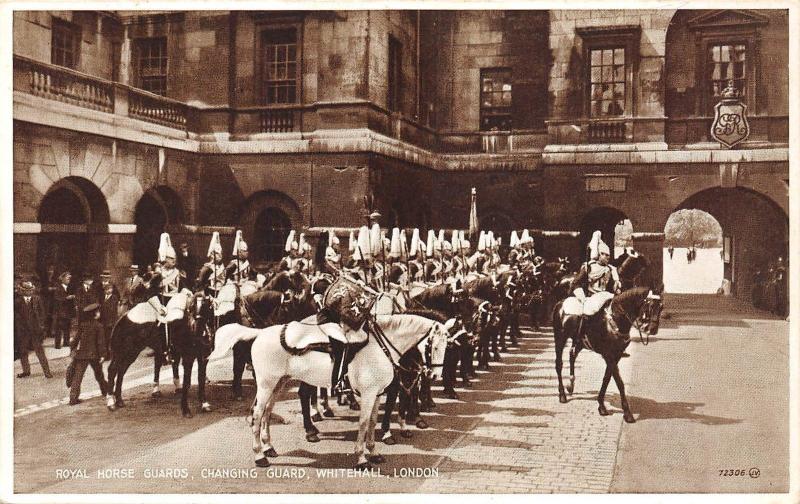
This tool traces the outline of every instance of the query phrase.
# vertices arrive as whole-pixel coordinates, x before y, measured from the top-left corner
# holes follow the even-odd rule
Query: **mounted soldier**
[[[169,233],[162,233],[158,253],[160,264],[160,270],[159,272],[161,277],[159,285],[160,290],[158,300],[161,304],[157,309],[160,314],[166,314],[166,306],[173,297],[181,292],[185,287],[186,282],[180,271],[176,266],[177,256],[176,252],[171,243],[171,239]],[[164,343],[163,349],[166,362],[171,362],[169,352],[170,344],[168,327],[165,323],[162,342]]]
[[[411,245],[409,250],[408,273],[410,281],[422,281],[424,276],[425,246],[424,242],[420,238],[419,228],[414,228],[412,235]]]
[[[339,250],[340,241],[333,229],[328,231],[328,242],[326,250],[325,250],[324,263],[320,269],[324,272],[335,276],[338,275],[342,267],[342,255]]]
[[[298,244],[298,259],[294,269],[298,270],[308,277],[310,277],[314,270],[312,255],[312,250],[310,245],[305,238],[305,233],[300,233]]]
[[[234,258],[230,262],[226,269],[226,277],[235,283],[240,287],[247,281],[256,281],[256,273],[252,268],[248,260],[249,253],[247,243],[243,240],[242,231],[237,229],[233,249]]]
[[[287,254],[280,262],[279,269],[283,271],[292,271],[295,269],[295,265],[299,259],[299,246],[295,238],[296,234],[294,230],[291,230],[286,240],[284,249]]]
[[[215,299],[225,283],[225,266],[222,259],[222,249],[220,241],[219,233],[215,231],[212,236],[209,246],[207,254],[209,261],[204,264],[200,271],[196,280],[196,289],[202,289],[205,296]]]
[[[610,264],[610,248],[601,240],[601,231],[595,231],[588,246],[589,252],[589,260],[581,266],[580,271],[571,284],[570,289],[574,296],[582,305],[583,309],[576,337],[581,338],[584,334],[587,318],[595,314],[616,294],[620,292],[621,285],[617,269]]]

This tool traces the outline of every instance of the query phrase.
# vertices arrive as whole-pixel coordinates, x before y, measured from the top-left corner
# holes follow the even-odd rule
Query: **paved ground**
[[[576,393],[566,405],[557,402],[551,332],[526,332],[527,337],[488,373],[480,373],[474,389],[460,391],[461,401],[437,398],[435,413],[424,414],[431,426],[394,446],[379,445],[387,460],[376,474],[356,477],[327,470],[352,467],[355,413],[336,406],[337,418],[319,423],[323,441],[313,445],[304,440],[297,398],[290,392],[275,408],[288,423],[272,428],[279,456],[270,470],[252,469],[251,434],[245,418],[249,404],[232,401],[226,383],[211,385],[209,394],[216,411],[187,420],[178,415],[178,398],[168,391],[162,399],[150,399],[149,386],[139,385],[125,392],[128,407],[111,414],[98,397],[75,407],[55,404],[38,408],[29,407],[38,400],[66,396],[66,388],[43,397],[38,389],[46,383],[41,376],[16,382],[15,457],[15,492],[136,493],[208,492],[313,493],[360,492],[501,492],[506,493],[670,491],[778,491],[788,479],[788,323],[771,319],[755,320],[758,314],[729,301],[719,310],[717,298],[668,298],[673,316],[646,348],[637,342],[631,345],[631,358],[622,360],[622,371],[638,423],[624,425],[615,386],[609,387],[611,417],[598,416],[595,397],[604,370],[600,357],[585,351],[578,360]],[[761,478],[717,476],[719,469],[737,469],[739,465],[761,468]],[[229,379],[230,362],[222,362],[210,370],[212,380]],[[141,382],[150,382],[151,360],[141,358]],[[63,470],[82,470],[88,478],[63,479]],[[98,471],[113,473],[114,469],[134,472],[131,480],[120,470],[112,480],[99,477]],[[63,367],[55,378],[63,385]],[[162,383],[170,382],[166,367]]]

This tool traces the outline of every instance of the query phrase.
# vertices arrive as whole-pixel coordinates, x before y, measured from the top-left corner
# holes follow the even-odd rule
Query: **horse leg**
[[[260,435],[263,448],[263,455],[266,457],[277,457],[278,455],[271,442],[271,435],[270,428],[272,412],[278,396],[285,385],[289,380],[287,376],[278,381],[265,407],[264,415],[262,416],[261,431]]]
[[[613,372],[612,367],[612,363],[606,358],[606,368],[604,374],[603,380],[601,386],[598,396],[598,401],[599,405],[598,410],[601,415],[605,416],[610,414],[607,410],[604,404],[604,401],[606,390]]]
[[[114,394],[116,374],[116,370],[118,363],[116,359],[112,359],[110,363],[107,372],[108,378],[107,382],[108,384],[108,394],[106,398],[107,408],[111,411],[116,410]]]
[[[122,399],[122,385],[125,373],[130,366],[133,362],[133,360],[129,360],[120,365],[117,370],[117,375],[116,386],[114,395],[115,399],[115,407],[123,407],[126,405]]]
[[[177,392],[180,387],[181,389],[181,383],[179,377],[179,361],[186,356],[178,356],[172,361],[172,365],[173,383],[175,392]],[[186,370],[184,362],[184,370]],[[188,391],[184,390],[184,394]],[[191,363],[190,366],[191,369]]]
[[[263,449],[261,432],[262,428],[262,420],[269,424],[269,414],[266,410],[269,402],[271,401],[275,391],[276,383],[272,383],[265,378],[261,378],[258,383],[255,401],[252,412],[251,426],[253,435],[253,442],[252,449],[255,455],[255,464],[259,467],[268,467],[270,464],[265,455]],[[264,417],[266,411],[266,418]]]
[[[577,356],[582,348],[582,344],[580,340],[577,341],[573,340],[573,344],[570,350],[570,382],[567,388],[568,393],[572,395],[574,391],[575,379],[575,364]]]
[[[634,423],[635,419],[631,412],[625,391],[625,387],[620,375],[618,364],[618,360],[614,361],[611,361],[611,372],[620,394],[622,409],[623,407],[623,418],[628,423]]]
[[[197,356],[198,374],[198,399],[201,404],[201,413],[207,413],[212,410],[209,402],[206,400],[205,389],[207,378],[207,366],[208,362],[204,356],[202,355]]]
[[[244,372],[246,361],[245,353],[246,345],[240,342],[233,345],[233,372],[232,389],[235,399],[239,401],[243,400],[242,385],[242,376]]]
[[[394,409],[397,398],[399,385],[398,382],[399,378],[395,377],[391,384],[386,388],[386,397],[383,417],[381,425],[381,441],[388,445],[394,445],[396,442],[391,433],[391,416]]]
[[[367,429],[366,438],[366,447],[370,454],[367,458],[369,462],[378,464],[385,462],[385,457],[377,453],[377,446],[375,440],[375,430],[377,422],[379,407],[381,398],[377,397],[372,408]]]
[[[160,380],[160,370],[163,364],[163,354],[160,350],[156,349],[154,353],[154,373],[153,388],[151,393],[151,397],[161,397],[161,393],[159,384]]]
[[[371,469],[371,466],[364,452],[365,443],[367,435],[367,430],[371,423],[371,418],[373,411],[373,407],[378,398],[377,393],[371,393],[362,395],[362,406],[360,412],[359,425],[359,429],[355,446],[355,453],[357,461],[355,468],[359,470]]]
[[[559,401],[562,403],[567,403],[567,399],[563,383],[562,374],[564,341],[561,334],[557,333],[555,337],[555,365],[558,382]],[[572,393],[572,389],[570,389],[570,394]],[[572,355],[570,351],[570,356]]]
[[[321,397],[321,401],[323,409],[323,417],[330,418],[334,417],[334,413],[331,408],[329,404],[328,397],[328,392],[327,388],[319,388],[318,390]]]
[[[319,422],[323,420],[322,414],[322,410],[320,405],[318,388],[311,386],[310,389],[310,398],[314,405],[315,413],[310,419],[314,422]]]
[[[310,403],[314,388],[305,382],[300,382],[298,390],[298,394],[301,405],[303,424],[306,434],[306,440],[313,443],[319,442],[320,440],[318,436],[319,430],[314,425],[310,413]]]
[[[181,410],[184,418],[191,418],[193,415],[188,406],[188,398],[191,385],[191,377],[194,359],[191,357],[184,356],[180,357],[183,361],[183,368],[184,372],[183,381],[181,403]],[[179,359],[177,358],[173,360],[173,367]]]

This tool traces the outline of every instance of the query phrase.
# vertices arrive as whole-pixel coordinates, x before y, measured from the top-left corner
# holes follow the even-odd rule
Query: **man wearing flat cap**
[[[70,405],[75,405],[81,402],[79,398],[82,381],[87,367],[91,366],[103,396],[107,394],[108,385],[105,379],[102,367],[102,359],[105,349],[103,327],[100,321],[100,305],[95,302],[84,307],[82,311],[84,317],[74,338],[70,343],[71,353],[73,359],[71,372],[68,371],[68,384],[70,388]]]
[[[16,352],[19,356],[22,367],[22,373],[18,374],[17,378],[24,378],[31,375],[28,353],[34,350],[46,378],[52,378],[48,362],[42,346],[45,327],[45,315],[41,299],[35,292],[35,287],[31,281],[23,281],[19,287],[19,295],[14,301],[14,339]]]
[[[129,268],[129,275],[125,280],[122,286],[122,292],[120,300],[122,312],[126,312],[143,300],[137,298],[137,290],[143,283],[143,279],[139,273],[139,266],[136,264],[132,264]]]

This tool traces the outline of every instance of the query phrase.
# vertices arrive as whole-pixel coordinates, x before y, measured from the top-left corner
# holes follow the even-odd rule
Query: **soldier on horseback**
[[[243,239],[241,230],[237,230],[234,243],[233,253],[235,257],[231,260],[225,271],[226,277],[240,287],[245,281],[256,281],[256,272],[252,269],[248,259],[248,245]]]
[[[156,266],[156,272],[161,276],[159,285],[160,289],[159,295],[157,298],[160,306],[156,305],[155,300],[151,302],[158,312],[160,316],[166,315],[166,307],[172,297],[178,294],[184,287],[185,281],[180,271],[176,266],[177,254],[171,243],[171,239],[169,233],[162,233],[158,253],[160,264]],[[164,328],[162,339],[163,344],[164,358],[167,363],[171,362],[169,351],[170,346],[169,335],[166,323],[163,322]]]
[[[225,283],[225,266],[222,259],[222,249],[220,241],[219,233],[215,231],[212,236],[207,254],[209,261],[203,265],[196,280],[196,287],[203,290],[204,295],[215,299]]]
[[[325,251],[324,264],[321,269],[324,272],[334,275],[338,275],[342,267],[342,256],[339,250],[340,241],[331,228],[328,233],[328,245]]]
[[[616,294],[620,292],[621,285],[617,269],[610,264],[610,248],[601,240],[601,231],[595,231],[588,246],[589,252],[589,260],[581,266],[580,271],[571,284],[570,289],[583,306],[583,311],[577,333],[578,338],[583,337],[587,318],[596,313]]]

